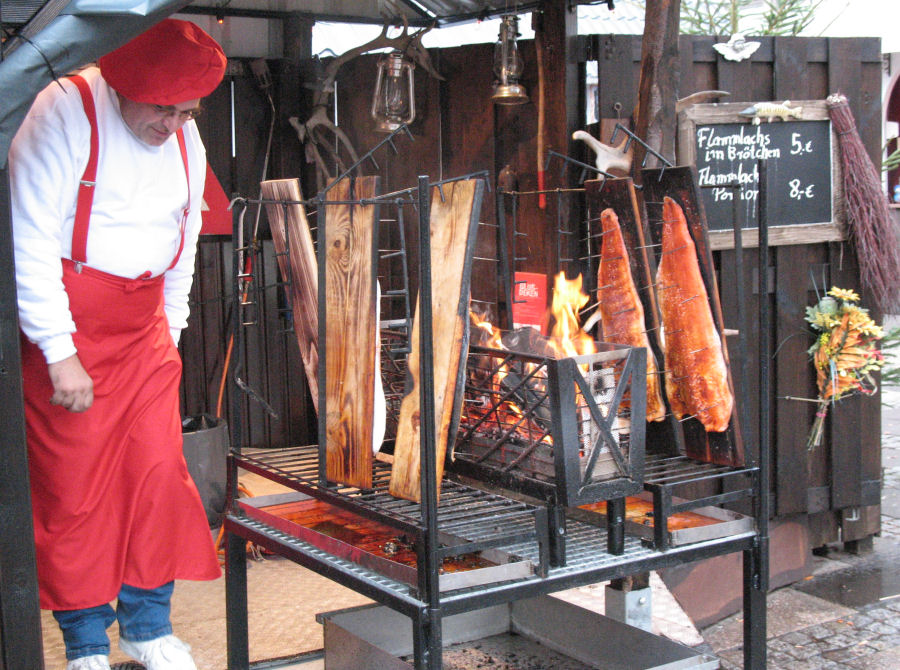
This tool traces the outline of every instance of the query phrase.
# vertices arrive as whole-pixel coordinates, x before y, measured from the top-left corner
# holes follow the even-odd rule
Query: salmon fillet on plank
[[[662,252],[657,274],[657,287],[662,323],[662,341],[665,363],[665,388],[672,411],[679,420],[687,416],[695,416],[708,432],[723,432],[728,428],[733,406],[733,396],[728,381],[728,375],[720,338],[714,322],[705,285],[701,275],[695,245],[690,235],[682,208],[671,198],[665,196],[663,209]]]
[[[647,336],[644,311],[634,283],[627,251],[617,215],[611,207],[601,211],[602,238],[600,263],[598,273],[598,300],[604,341],[647,349],[646,396],[646,420],[651,421],[662,421],[666,411],[661,392],[657,364]]]

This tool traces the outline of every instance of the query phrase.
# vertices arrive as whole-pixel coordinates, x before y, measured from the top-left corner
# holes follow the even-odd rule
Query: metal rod
[[[759,368],[759,455],[755,509],[757,537],[753,547],[744,553],[744,666],[750,670],[761,670],[766,667],[766,594],[768,590],[769,508],[769,406],[770,318],[767,269],[769,262],[768,235],[768,203],[767,160],[759,160],[758,249],[758,276]]]
[[[440,606],[439,578],[437,557],[438,545],[437,504],[435,411],[434,398],[432,287],[431,268],[430,203],[428,178],[420,175],[418,183],[419,209],[419,297],[420,359],[419,372],[421,417],[420,430],[420,473],[422,522],[425,530],[423,541],[425,564],[420,576],[421,593],[431,609]]]
[[[652,154],[665,165],[660,174],[660,179],[666,167],[672,167],[672,163],[641,139],[629,129],[624,126],[620,123],[617,123],[611,137],[610,142],[613,146],[620,130],[629,136],[623,151],[627,152],[632,142],[635,141],[642,145],[648,154]],[[647,155],[645,154],[641,167],[646,167]]]
[[[589,170],[609,178],[615,178],[615,176],[598,168],[594,165],[587,164],[555,151],[551,149],[547,152],[548,154],[545,163],[545,171],[549,166],[549,162],[552,157],[557,157],[561,159],[566,163],[574,165],[585,170]]]
[[[400,133],[405,133],[412,142],[414,138],[405,123],[391,133],[384,139],[373,147],[323,189],[318,196],[322,197],[342,180],[349,175],[358,167],[363,163],[371,158],[376,151],[386,144],[389,144],[396,153],[396,148],[393,142],[393,138]]]
[[[317,245],[316,251],[317,259],[317,279],[318,285],[317,298],[318,322],[317,326],[318,348],[317,375],[318,385],[317,426],[318,470],[318,482],[321,487],[327,487],[327,404],[325,388],[327,384],[327,334],[326,327],[327,303],[326,250],[325,237],[327,229],[327,207],[321,207],[321,222],[317,216],[318,225],[322,233],[322,243]]]

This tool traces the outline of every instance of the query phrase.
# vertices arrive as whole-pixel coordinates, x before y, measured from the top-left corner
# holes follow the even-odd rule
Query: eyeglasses
[[[162,117],[176,116],[179,121],[183,123],[196,118],[202,113],[202,108],[198,107],[186,110],[179,110],[173,106],[151,105],[156,114]]]

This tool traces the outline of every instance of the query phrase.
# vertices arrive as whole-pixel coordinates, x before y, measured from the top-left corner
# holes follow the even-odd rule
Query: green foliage
[[[764,26],[758,34],[767,35],[783,35],[796,36],[810,25],[814,17],[815,12],[825,0],[766,0],[766,8],[762,17]]]
[[[900,167],[900,148],[897,148],[884,159],[881,166],[882,171],[888,171]],[[884,150],[887,150],[887,145],[885,145]]]
[[[760,11],[751,9],[752,0],[681,0],[680,13],[680,32],[688,34],[715,35],[730,35],[740,32],[755,35],[784,35],[795,36],[808,27],[812,21],[816,10],[823,4],[824,0],[766,0],[764,8]],[[646,7],[646,2],[640,2],[642,6]]]
[[[887,386],[900,386],[900,326],[893,328],[885,334],[883,338],[880,342],[881,351],[885,356],[885,364],[881,371],[881,381],[882,387]]]
[[[721,35],[728,35],[739,32],[738,25],[741,12],[747,8],[752,0],[682,0],[681,4],[680,25],[680,32],[690,34]]]

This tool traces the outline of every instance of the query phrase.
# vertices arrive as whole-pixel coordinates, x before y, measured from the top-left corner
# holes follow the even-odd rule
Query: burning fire
[[[590,355],[599,351],[592,337],[582,329],[579,314],[591,299],[583,290],[581,274],[569,281],[562,271],[555,278],[550,313],[552,326],[548,337],[526,327],[503,333],[484,316],[470,311],[473,343],[492,349],[511,353],[511,355],[477,353],[471,358],[467,372],[467,398],[461,424],[475,442],[486,450],[478,457],[495,459],[506,468],[530,469],[545,474],[553,469],[553,455],[541,450],[554,445],[552,414],[548,398],[550,394],[547,358],[563,359],[578,356],[587,357],[578,367],[601,414],[608,416],[610,398],[615,394],[617,385],[614,364],[603,364]],[[609,449],[599,438],[598,420],[593,417],[582,385],[576,383],[574,409],[578,423],[578,435],[582,457],[598,449],[601,455]],[[617,418],[613,431],[616,441],[621,428]]]
[[[555,276],[553,296],[550,311],[553,323],[549,338],[544,338],[546,344],[555,354],[557,358],[596,353],[597,349],[592,337],[582,329],[578,315],[589,300],[589,296],[582,291],[582,275],[570,280],[566,279],[564,271]],[[485,317],[473,311],[469,311],[472,325],[482,331],[482,337],[475,338],[481,345],[497,349],[507,349],[502,340],[502,333]]]
[[[581,309],[588,303],[589,296],[582,291],[582,277],[580,273],[575,279],[567,280],[563,271],[555,277],[551,311],[555,323],[551,331],[551,345],[560,355],[569,356],[596,353],[597,350],[592,337],[581,328],[578,316]]]

